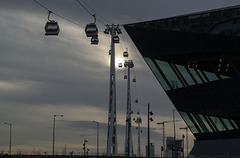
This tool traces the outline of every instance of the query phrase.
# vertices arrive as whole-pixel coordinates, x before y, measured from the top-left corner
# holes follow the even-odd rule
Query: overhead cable
[[[88,14],[89,14],[92,16],[96,14],[92,14],[79,0],[76,0],[80,6],[84,8]],[[86,5],[95,13],[102,17],[99,13],[98,13],[91,7],[85,2],[83,1],[85,5]],[[96,18],[98,21],[104,25],[107,25],[105,23],[100,20],[101,19]]]
[[[96,11],[89,5],[83,0],[82,0],[86,6],[87,6],[94,12],[107,22],[110,24],[112,23],[108,20],[102,15]]]
[[[65,17],[54,12],[49,9],[36,0],[33,0],[33,1],[43,8],[47,10],[53,14],[71,23],[81,27],[84,28],[85,28],[85,27],[73,21],[68,19],[69,18],[65,18]]]

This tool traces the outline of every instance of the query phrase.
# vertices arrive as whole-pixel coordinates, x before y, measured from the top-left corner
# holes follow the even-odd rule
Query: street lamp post
[[[63,115],[54,115],[53,124],[53,148],[52,157],[54,158],[54,149],[55,135],[55,117],[60,116],[58,117],[63,117]]]
[[[149,115],[153,115],[152,111],[149,111],[150,109],[150,104],[148,103],[148,158],[150,158],[150,125],[149,121],[151,121],[152,123],[153,119],[151,118],[149,118]]]
[[[173,119],[174,133],[174,147],[173,148],[174,152],[172,152],[172,158],[173,156],[174,154],[174,158],[176,158],[176,137],[175,124],[175,112],[174,114],[175,110],[174,108],[173,111]]]
[[[9,151],[9,155],[11,155],[11,147],[12,133],[12,124],[4,122],[6,123],[3,123],[10,126],[10,138]]]
[[[84,139],[83,149],[84,151],[84,158],[86,158],[86,144],[88,141]],[[88,150],[88,149],[87,148],[87,150]]]
[[[92,122],[95,122],[97,125],[97,156],[99,156],[99,122],[95,121]]]

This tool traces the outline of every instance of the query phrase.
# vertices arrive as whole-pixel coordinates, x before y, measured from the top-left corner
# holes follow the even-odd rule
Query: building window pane
[[[199,128],[203,134],[203,130],[205,133],[207,131],[204,131],[202,127],[202,125],[201,127],[198,120],[197,122],[197,120],[191,112],[190,114]]]
[[[233,130],[234,128],[233,127],[230,123],[228,119],[222,118],[221,118],[228,129],[229,130]]]
[[[221,122],[218,117],[216,117],[210,116],[211,119],[219,131],[225,131],[226,130],[222,123]]]
[[[234,125],[237,130],[238,128],[238,127],[234,120],[231,120],[232,124]]]
[[[188,116],[187,113],[179,111],[180,114],[188,126],[192,132],[193,134],[198,133],[199,133],[197,129],[194,125],[193,123]]]
[[[188,85],[195,85],[194,81],[193,80],[189,74],[184,66],[180,65],[176,65],[179,70],[186,81],[187,81]]]
[[[205,114],[205,118],[210,124],[214,129],[214,131],[218,131],[218,130],[214,125],[210,119],[210,116],[206,116]]]
[[[218,80],[218,79],[215,73],[211,73],[211,72],[204,71],[204,72],[208,78],[210,80],[208,81],[213,81]]]
[[[209,132],[213,132],[212,128],[210,126],[206,120],[205,119],[203,115],[199,114],[199,116],[204,124],[207,128]]]
[[[161,69],[164,74],[170,82],[173,88],[179,88],[183,87],[183,86],[178,78],[170,66],[167,62],[159,61],[160,60],[155,60],[158,65]]]
[[[200,75],[204,81],[205,82],[207,82],[207,80],[204,76],[200,70],[197,70]]]
[[[149,58],[145,58],[145,60],[149,66],[150,68],[153,72],[157,79],[158,80],[165,91],[170,90],[169,86],[167,84],[162,76],[155,65],[154,65],[153,61]]]
[[[221,75],[220,75],[222,79],[226,79],[231,78],[229,76]]]
[[[194,77],[198,84],[201,84],[203,82],[201,80],[193,68],[189,68],[189,70]]]

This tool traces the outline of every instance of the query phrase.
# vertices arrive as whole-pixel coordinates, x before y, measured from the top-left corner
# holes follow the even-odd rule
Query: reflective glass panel
[[[188,116],[187,113],[179,111],[180,114],[188,126],[192,132],[193,134],[198,133],[200,133],[198,131]]]
[[[199,114],[199,116],[204,124],[208,130],[209,132],[213,132],[213,131],[210,126],[206,120],[203,115]]]
[[[218,117],[216,117],[210,116],[211,119],[219,131],[225,131],[226,130],[222,123],[221,122]]]
[[[213,81],[218,80],[218,79],[215,73],[211,73],[211,72],[204,71],[204,72],[208,78],[210,80],[208,81]]]
[[[204,81],[205,82],[207,82],[207,80],[204,76],[200,70],[197,70],[200,75]]]
[[[230,123],[228,119],[222,118],[221,118],[228,129],[229,130],[233,130],[234,128]]]
[[[199,85],[200,84],[203,82],[201,80],[193,68],[189,68],[189,70]]]
[[[179,88],[183,87],[183,86],[178,78],[168,63],[163,61],[155,60],[158,65],[161,69],[164,74],[170,82],[173,88]]]
[[[235,127],[237,130],[238,128],[238,127],[234,120],[231,120],[231,121]]]
[[[162,76],[153,62],[150,58],[145,58],[145,60],[149,66],[150,68],[153,72],[157,79],[158,80],[165,91],[168,90],[170,90],[169,86],[167,84]]]
[[[195,85],[195,84],[189,73],[187,71],[185,67],[181,65],[176,65],[179,70],[184,78],[188,84],[189,85]]]
[[[204,129],[203,131],[202,127],[202,125],[201,127],[199,123],[192,113],[190,113],[190,114],[194,120],[196,124],[197,124],[203,134]],[[206,132],[206,131],[205,130],[205,132]]]

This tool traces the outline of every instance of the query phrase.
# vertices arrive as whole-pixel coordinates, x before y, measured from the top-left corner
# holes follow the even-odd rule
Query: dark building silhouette
[[[240,157],[240,6],[234,6],[232,7],[224,8],[180,16],[151,21],[124,25],[124,27],[155,76],[178,111],[197,140],[197,142],[189,155],[189,158],[206,157],[217,158],[221,156],[228,158],[235,158]]]

